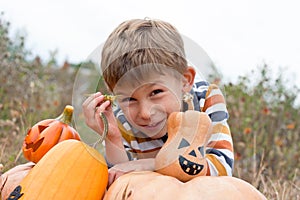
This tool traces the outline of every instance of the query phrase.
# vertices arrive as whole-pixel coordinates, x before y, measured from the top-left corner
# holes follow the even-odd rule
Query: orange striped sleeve
[[[208,154],[207,153],[206,158],[209,159],[216,168],[218,171],[218,176],[226,176],[227,174],[226,170],[222,163],[213,155],[212,154]]]
[[[216,123],[213,127],[212,131],[213,135],[215,133],[221,133],[229,135],[231,135],[231,133],[228,127],[223,125],[224,124],[219,123],[217,125]]]
[[[210,147],[216,149],[225,149],[229,150],[233,152],[233,147],[231,143],[225,140],[222,140],[218,141],[212,141],[207,144],[207,147]]]
[[[210,97],[205,100],[205,103],[202,109],[204,111],[208,110],[206,109],[216,104],[221,103],[225,103],[225,100],[223,96],[219,94],[215,94],[217,95],[214,95]]]

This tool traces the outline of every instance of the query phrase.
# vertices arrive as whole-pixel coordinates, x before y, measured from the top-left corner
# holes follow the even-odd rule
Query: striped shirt
[[[218,86],[209,83],[205,81],[197,81],[193,86],[193,88],[190,93],[194,96],[194,104],[195,110],[207,113],[212,122],[213,130],[212,134],[207,144],[206,153],[206,159],[208,168],[207,175],[216,176],[226,175],[231,176],[234,162],[233,145],[230,129],[227,123],[229,116],[226,106],[224,97]],[[164,137],[157,139],[152,139],[143,133],[137,130],[129,124],[120,108],[116,106],[114,113],[118,120],[119,126],[122,136],[123,144],[127,153],[129,160],[135,160],[143,158],[154,158],[167,139],[167,133]],[[185,102],[183,105],[183,110],[187,110],[187,106]]]

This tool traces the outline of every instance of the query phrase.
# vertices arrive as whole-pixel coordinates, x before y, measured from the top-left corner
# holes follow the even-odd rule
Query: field
[[[225,83],[220,86],[225,94],[230,117],[229,122],[234,142],[235,158],[234,176],[241,178],[249,182],[257,188],[269,199],[300,199],[300,180],[299,175],[300,161],[300,112],[299,105],[295,105],[296,98],[299,93],[299,88],[290,83],[288,77],[285,77],[283,72],[277,76],[273,74],[269,65],[263,64],[250,74],[240,76],[236,83]],[[0,165],[2,173],[18,164],[26,162],[21,151],[23,140],[29,128],[42,119],[58,117],[66,104],[75,104],[75,109],[80,110],[80,101],[74,101],[74,81],[80,67],[90,71],[89,64],[80,63],[76,65],[65,62],[62,67],[57,65],[54,54],[50,60],[45,61],[38,57],[29,60],[30,52],[25,49],[25,37],[19,36],[13,39],[9,38],[9,23],[0,17],[0,98]],[[95,139],[85,126],[81,115],[77,115],[75,127],[83,136],[86,141],[90,142]]]

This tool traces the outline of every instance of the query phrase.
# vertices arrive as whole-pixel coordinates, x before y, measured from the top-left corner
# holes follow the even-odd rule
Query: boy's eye
[[[123,98],[121,102],[127,102],[135,100],[134,98],[130,97],[125,97],[127,98]]]
[[[164,91],[160,89],[155,89],[157,90],[152,91],[150,95],[153,96],[162,92]]]

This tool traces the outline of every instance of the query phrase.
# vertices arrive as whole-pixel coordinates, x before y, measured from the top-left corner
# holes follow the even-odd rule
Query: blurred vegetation
[[[5,169],[10,168],[19,157],[23,139],[28,129],[41,119],[57,117],[61,112],[66,104],[71,104],[71,95],[76,70],[68,70],[70,64],[66,62],[61,66],[56,66],[53,58],[46,62],[42,61],[40,57],[36,56],[35,58],[30,60],[30,52],[25,49],[25,37],[18,35],[13,41],[9,37],[9,33],[10,23],[4,20],[3,13],[0,17],[0,81],[1,86],[0,91],[0,162],[5,164]],[[20,161],[24,161],[21,156]]]
[[[299,172],[300,148],[299,135],[300,131],[299,108],[295,103],[299,90],[296,86],[290,87],[291,83],[285,78],[283,73],[274,78],[269,66],[265,64],[249,75],[241,76],[236,84],[228,83],[224,85],[230,118],[229,122],[234,141],[235,155],[235,167],[234,175],[248,181],[256,187],[270,199],[299,199],[300,187]],[[0,15],[0,108],[0,164],[4,165],[3,172],[18,164],[26,162],[22,155],[21,149],[23,140],[28,129],[42,119],[58,117],[65,105],[72,103],[72,92],[78,66],[70,64],[66,61],[62,66],[58,66],[54,56],[48,61],[43,61],[37,56],[33,59],[29,59],[30,53],[24,48],[25,38],[18,35],[13,41],[9,37],[10,24]]]
[[[226,97],[227,104],[230,115],[229,122],[234,141],[235,159],[235,170],[234,175],[248,181],[258,188],[270,199],[292,199],[299,198],[299,185],[300,181],[299,176],[300,162],[300,123],[299,119],[300,111],[299,106],[296,102],[297,95],[299,96],[299,88],[292,85],[287,77],[285,77],[282,71],[279,76],[274,76],[269,66],[265,64],[246,76],[241,76],[235,85],[229,84],[225,85]]]

